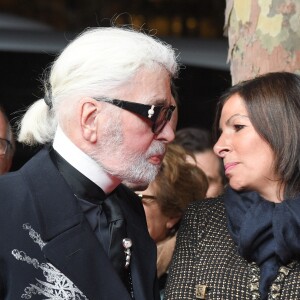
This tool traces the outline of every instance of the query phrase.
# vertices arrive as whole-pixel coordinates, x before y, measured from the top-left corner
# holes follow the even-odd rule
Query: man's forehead
[[[172,95],[170,86],[168,87],[167,87],[158,95],[149,96],[145,95],[145,104],[154,105],[162,105],[164,106],[175,105],[175,100]],[[161,94],[163,95],[160,95]]]
[[[143,68],[139,70],[129,82],[123,84],[118,91],[114,98],[117,98],[123,100],[150,105],[157,105],[168,106],[172,104],[171,82],[170,75],[165,69],[161,68],[159,70],[155,70],[146,68]]]

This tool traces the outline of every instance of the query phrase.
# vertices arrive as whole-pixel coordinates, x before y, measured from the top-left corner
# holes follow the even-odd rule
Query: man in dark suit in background
[[[125,181],[144,185],[153,180],[159,169],[165,152],[166,144],[173,140],[174,132],[169,122],[176,107],[172,105],[170,83],[178,68],[175,53],[171,47],[150,36],[129,29],[107,28],[97,28],[88,30],[71,42],[55,61],[45,82],[45,97],[35,102],[25,114],[20,124],[19,141],[30,145],[45,144],[44,148],[18,171],[2,176],[0,182],[0,299],[33,299],[146,300],[159,299],[156,277],[156,248],[148,233],[143,208],[137,196],[120,182]]]
[[[9,171],[11,167],[15,150],[15,143],[12,129],[3,107],[0,104],[0,175],[1,175]]]

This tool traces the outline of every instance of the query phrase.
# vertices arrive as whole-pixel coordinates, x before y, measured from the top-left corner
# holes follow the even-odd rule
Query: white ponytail
[[[177,58],[173,49],[168,45],[151,36],[130,29],[120,28],[95,28],[86,31],[69,44],[52,65],[48,79],[44,82],[47,105],[42,99],[33,104],[26,113],[20,123],[19,141],[31,145],[38,143],[44,144],[53,140],[58,121],[62,122],[68,118],[72,118],[73,110],[76,106],[76,102],[85,96],[92,97],[98,97],[112,96],[120,86],[127,84],[142,67],[153,69],[159,66],[165,68],[173,78],[178,70]]]
[[[44,99],[40,99],[30,106],[18,126],[19,130],[18,141],[31,146],[38,144],[45,144],[53,140],[57,125],[57,121],[53,112],[49,108],[44,101]]]

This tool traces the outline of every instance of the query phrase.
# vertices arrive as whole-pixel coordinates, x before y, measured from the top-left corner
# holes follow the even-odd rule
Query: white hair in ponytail
[[[171,77],[176,76],[178,69],[177,57],[171,46],[149,35],[126,28],[107,27],[103,28],[88,29],[71,42],[58,57],[52,66],[48,78],[45,83],[45,99],[40,99],[31,106],[25,114],[19,125],[19,141],[31,145],[38,143],[45,144],[53,140],[57,124],[66,117],[71,117],[75,103],[85,96],[92,97],[100,97],[111,96],[121,86],[129,82],[141,67],[153,69],[163,67],[169,72]]]

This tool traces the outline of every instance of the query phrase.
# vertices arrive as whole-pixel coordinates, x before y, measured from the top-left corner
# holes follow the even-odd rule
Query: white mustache
[[[148,158],[155,155],[164,155],[166,151],[166,145],[164,143],[156,141],[155,140],[148,150],[146,154],[147,159]]]

